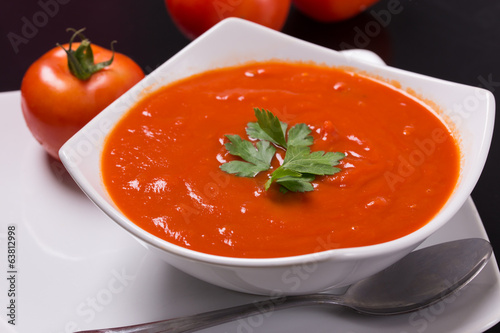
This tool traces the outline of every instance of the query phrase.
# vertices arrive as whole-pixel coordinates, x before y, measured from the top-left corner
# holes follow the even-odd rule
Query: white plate
[[[33,333],[59,333],[85,329],[126,325],[187,315],[262,299],[261,297],[233,292],[204,283],[177,270],[151,255],[134,239],[93,205],[78,188],[65,171],[62,165],[49,158],[27,130],[21,113],[19,92],[0,93],[0,139],[2,143],[0,221],[0,332]],[[495,260],[491,260],[477,278],[464,290],[447,300],[414,314],[386,317],[363,316],[339,307],[313,307],[273,312],[208,329],[202,332],[340,332],[344,333],[383,332],[387,333],[434,332],[482,332],[500,321],[500,275]],[[452,221],[425,242],[423,246],[450,240],[471,237],[488,238],[473,203],[470,198]],[[14,269],[9,269],[7,259],[7,233],[9,224],[16,228],[16,259]],[[15,325],[8,324],[8,306],[12,299],[15,303]],[[10,282],[6,279],[12,275],[15,279],[15,296],[9,297]]]

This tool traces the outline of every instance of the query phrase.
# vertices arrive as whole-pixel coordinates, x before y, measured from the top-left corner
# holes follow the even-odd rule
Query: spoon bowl
[[[462,288],[474,278],[487,263],[492,253],[492,247],[488,241],[478,238],[472,238],[443,243],[412,252],[401,260],[384,270],[370,277],[350,286],[344,294],[340,295],[324,293],[305,295],[280,297],[244,305],[173,319],[124,327],[81,331],[74,333],[172,333],[191,332],[257,314],[300,306],[319,304],[346,306],[360,313],[375,315],[393,315],[415,311],[431,305],[456,292]]]
[[[462,288],[477,275],[488,261],[492,252],[490,243],[482,239],[472,238],[439,244],[420,250],[414,251],[395,264],[376,274],[351,286],[342,297],[344,304],[362,313],[378,315],[390,315],[411,312],[431,305]]]

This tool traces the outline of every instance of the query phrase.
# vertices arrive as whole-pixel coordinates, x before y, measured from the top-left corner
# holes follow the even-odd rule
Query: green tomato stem
[[[69,42],[69,46],[67,50],[59,44],[56,44],[59,46],[67,53],[68,65],[70,71],[74,76],[83,81],[87,80],[95,73],[110,65],[113,61],[115,52],[113,46],[116,41],[111,42],[111,47],[112,55],[110,59],[96,64],[94,62],[94,57],[90,42],[82,33],[85,29],[85,28],[78,30],[70,28],[66,30],[74,32]],[[82,40],[76,51],[71,48],[74,40],[77,36]]]

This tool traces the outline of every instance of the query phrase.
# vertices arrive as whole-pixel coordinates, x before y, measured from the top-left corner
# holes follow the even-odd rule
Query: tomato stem
[[[113,61],[115,52],[113,46],[116,41],[111,42],[111,47],[112,55],[110,59],[96,64],[94,62],[94,57],[90,41],[81,33],[86,29],[84,28],[79,30],[68,28],[67,31],[73,31],[72,37],[70,38],[68,50],[67,50],[59,44],[56,44],[59,46],[66,52],[68,60],[68,66],[70,71],[74,76],[83,81],[88,79],[95,73],[110,65]],[[77,36],[82,40],[76,51],[71,48],[74,40]]]

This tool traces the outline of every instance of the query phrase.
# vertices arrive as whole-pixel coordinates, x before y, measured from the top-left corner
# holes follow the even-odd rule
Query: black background
[[[365,48],[376,52],[390,66],[474,86],[483,86],[491,91],[500,102],[500,2],[492,0],[382,0],[377,4],[353,19],[339,23],[329,24],[316,23],[292,8],[283,32],[317,44],[338,50],[347,47]],[[96,44],[107,47],[112,40],[117,40],[116,50],[133,58],[147,74],[175,54],[190,42],[174,26],[162,0],[137,1],[133,0],[84,1],[80,0],[45,0],[37,1],[18,0],[14,1],[3,1],[0,5],[0,91],[18,90],[24,73],[30,64],[56,44],[67,42],[70,35],[64,30],[69,27],[77,28],[86,27],[86,35]],[[497,132],[494,137],[488,160],[482,175],[472,195],[488,234],[496,252],[500,251],[500,227],[496,219],[500,214],[499,174],[500,164],[500,140]],[[376,28],[376,16],[388,9],[389,3],[399,2],[399,12],[391,16]],[[14,45],[8,38],[14,34],[25,37],[22,44]],[[27,21],[32,23],[37,22],[39,26],[29,31],[24,27]],[[43,3],[52,4],[49,10],[44,9]]]

